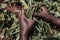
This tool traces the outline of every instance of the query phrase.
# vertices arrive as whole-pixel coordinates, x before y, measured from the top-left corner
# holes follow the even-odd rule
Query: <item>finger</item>
[[[41,9],[43,10],[41,12],[45,13],[43,12],[48,12],[48,10],[46,6],[42,6]]]
[[[23,20],[25,15],[24,14],[24,9],[20,9],[19,11],[19,15],[18,15],[20,20]]]
[[[34,19],[29,19],[25,17],[24,16],[24,20],[25,20],[27,24],[31,22],[32,23],[36,22],[35,21]]]
[[[38,17],[39,17],[41,13],[33,13],[33,16]]]
[[[29,20],[27,24],[29,25],[26,26],[28,26],[30,30],[31,30],[35,22],[35,20],[31,19],[33,20]]]
[[[25,16],[25,13],[23,7],[21,10],[23,16]]]
[[[17,7],[15,6],[7,6],[7,10],[13,13],[13,11],[14,13],[16,9],[17,11]]]

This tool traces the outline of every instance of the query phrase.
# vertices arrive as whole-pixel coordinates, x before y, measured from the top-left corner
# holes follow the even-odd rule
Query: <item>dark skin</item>
[[[24,13],[24,8],[20,7],[22,6],[17,6],[13,5],[15,6],[9,6],[7,3],[7,7],[4,9],[6,9],[11,12],[14,13],[15,13],[19,20],[20,28],[20,39],[18,40],[29,40],[29,36],[28,35],[31,30],[33,25],[35,22],[35,20],[31,20],[26,18],[24,14],[25,12]],[[36,17],[42,18],[47,21],[58,27],[60,27],[60,19],[55,17],[49,13],[48,8],[47,10],[46,6],[43,6],[41,7],[42,9],[41,13],[37,14],[38,13],[34,13],[33,16]],[[14,12],[16,9],[20,11],[18,12]]]
[[[28,40],[29,36],[28,35],[30,31],[31,30],[33,25],[35,22],[34,20],[27,19],[24,14],[24,10],[23,9],[19,11],[19,17],[18,18],[20,22],[20,31],[21,29],[20,34],[20,40]],[[28,30],[28,31],[27,32],[27,30]]]
[[[35,23],[35,20],[27,19],[24,14],[25,14],[24,9],[23,7],[19,6],[14,6],[16,5],[10,6],[8,5],[5,9],[9,10],[10,12],[15,13],[19,20],[20,28],[20,36],[19,40],[29,40],[29,35],[28,35],[32,28],[33,28],[33,24]],[[20,11],[18,12],[13,12],[16,10]]]
[[[56,16],[51,15],[46,6],[43,6],[41,7],[42,9],[41,13],[34,13],[33,16],[41,18],[46,21],[54,25],[55,26],[60,27],[60,18],[54,17]]]

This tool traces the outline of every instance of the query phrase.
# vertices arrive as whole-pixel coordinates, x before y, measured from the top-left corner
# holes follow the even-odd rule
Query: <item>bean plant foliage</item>
[[[12,4],[21,3],[24,7],[26,15],[26,16],[28,19],[32,19],[36,20],[36,22],[34,26],[33,27],[33,28],[30,33],[29,40],[60,40],[60,28],[56,28],[56,26],[54,26],[51,24],[47,22],[42,19],[41,18],[37,19],[34,17],[32,17],[32,14],[35,12],[40,12],[41,11],[41,7],[43,4],[47,6],[48,9],[51,14],[52,15],[58,17],[60,17],[60,0],[5,0],[5,2],[7,2],[11,4],[12,6]],[[8,12],[10,11],[4,10],[1,9],[3,8],[7,5],[3,4],[1,4],[0,7],[0,37],[1,39],[14,40],[18,40],[19,38],[19,33],[20,29],[19,31],[19,25],[18,21],[19,21],[17,17],[15,16],[17,15],[13,15],[15,14]],[[54,29],[54,31],[51,30]]]

